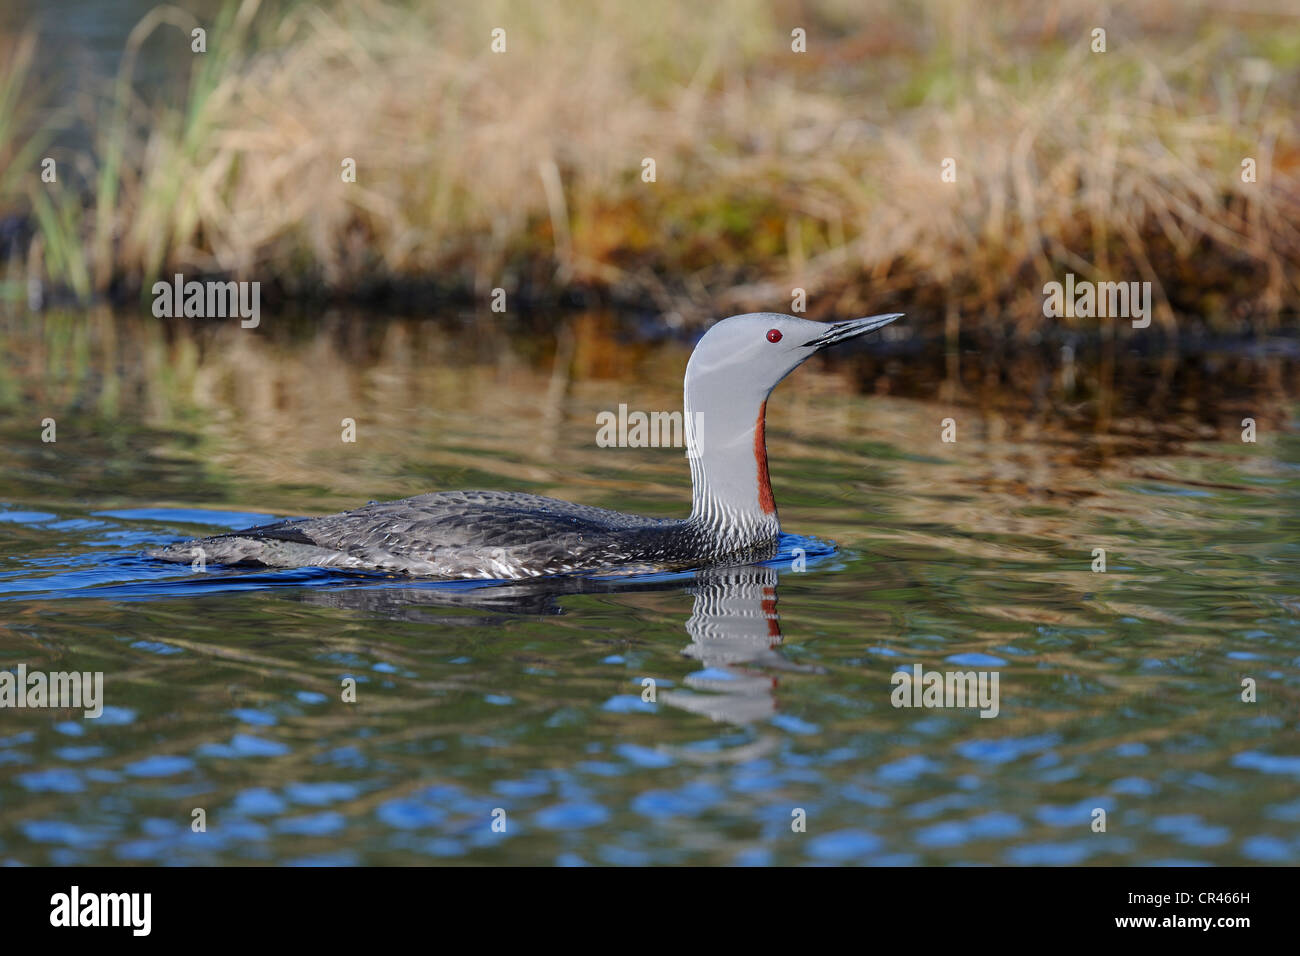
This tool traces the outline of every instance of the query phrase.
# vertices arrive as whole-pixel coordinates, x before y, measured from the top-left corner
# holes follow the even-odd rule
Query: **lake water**
[[[279,516],[329,513],[373,500],[455,488],[517,489],[665,517],[685,513],[690,481],[681,449],[596,447],[596,413],[611,409],[676,410],[690,341],[656,337],[605,314],[563,317],[557,333],[470,317],[431,321],[329,314],[307,323],[267,317],[255,333],[229,323],[171,323],[104,311],[0,314],[0,670],[103,672],[104,713],[0,708],[0,863],[453,863],[604,864],[1293,863],[1300,858],[1300,452],[1296,430],[1296,353],[1280,345],[1144,355],[1080,342],[1066,361],[1058,349],[951,352],[896,340],[813,361],[780,386],[769,403],[769,460],[786,538],[780,558],[762,567],[658,577],[454,589],[380,577],[163,566],[141,557],[145,547]],[[928,670],[997,672],[1000,710],[894,708],[891,675],[918,663]],[[1242,418],[1255,419],[1258,441],[1242,442]],[[342,441],[343,419],[355,421],[356,442]],[[356,680],[356,702],[343,701],[344,679]]]

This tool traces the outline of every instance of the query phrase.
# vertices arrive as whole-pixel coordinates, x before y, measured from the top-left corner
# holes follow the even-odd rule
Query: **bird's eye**
[[[782,333],[777,329],[773,328],[768,330],[766,337],[769,342],[774,343],[781,341],[782,337]]]

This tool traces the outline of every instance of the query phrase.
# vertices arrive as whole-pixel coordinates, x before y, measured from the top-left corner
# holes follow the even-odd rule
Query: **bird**
[[[152,558],[167,562],[279,568],[314,567],[452,581],[513,580],[580,573],[679,571],[715,566],[738,566],[771,559],[777,552],[781,527],[769,476],[765,432],[766,403],[771,392],[793,370],[821,350],[880,329],[904,315],[893,313],[828,323],[778,313],[762,312],[731,316],[714,323],[696,343],[684,376],[685,437],[692,481],[692,509],[685,519],[654,518],[523,493],[495,491],[447,491],[382,502],[323,517],[290,519],[167,546],[146,553]]]

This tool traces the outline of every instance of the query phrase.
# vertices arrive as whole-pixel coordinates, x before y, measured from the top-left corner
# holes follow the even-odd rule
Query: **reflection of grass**
[[[157,28],[173,39],[190,27],[172,7],[156,10],[133,32],[117,83],[97,129],[93,213],[83,225],[69,200],[35,200],[49,278],[72,287],[144,286],[173,269],[276,280],[290,292],[324,287],[347,294],[430,275],[445,289],[479,294],[495,286],[534,291],[578,284],[654,300],[662,309],[788,308],[792,286],[809,289],[813,314],[903,303],[938,317],[946,304],[995,325],[1009,315],[1027,328],[1043,323],[1041,284],[1070,270],[1081,278],[1152,281],[1162,322],[1181,309],[1227,320],[1236,309],[1264,320],[1299,303],[1300,201],[1293,110],[1297,92],[1293,18],[1254,16],[1234,35],[1214,25],[1228,13],[1212,2],[1170,24],[1162,3],[1128,4],[1121,16],[1017,1],[977,15],[950,0],[878,7],[830,2],[810,11],[763,0],[640,7],[596,0],[542,9],[523,3],[443,5],[429,12],[383,2],[299,7],[277,19],[246,0],[225,6],[178,106],[142,105],[131,74],[139,45]],[[1107,24],[1109,53],[1088,52],[1089,31]],[[791,26],[809,29],[809,53],[790,52]],[[494,55],[487,46],[494,26],[507,28],[508,52]],[[1240,182],[1243,156],[1258,160],[1259,182]],[[658,182],[641,182],[641,158],[656,158]],[[940,160],[957,162],[957,183],[940,182]],[[343,158],[356,159],[358,182],[340,180]],[[0,83],[0,151],[8,130]]]

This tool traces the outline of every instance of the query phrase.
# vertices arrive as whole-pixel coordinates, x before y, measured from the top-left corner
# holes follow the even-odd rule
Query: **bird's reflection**
[[[672,590],[683,588],[694,597],[692,612],[684,625],[690,640],[682,654],[699,662],[702,668],[686,676],[681,689],[658,690],[657,702],[740,726],[769,717],[777,708],[776,692],[782,672],[815,672],[819,669],[793,664],[780,653],[782,636],[777,606],[778,573],[773,566],[755,565],[705,570],[662,578],[568,578],[486,587],[454,588],[424,587],[345,587],[325,589],[294,589],[294,596],[310,604],[358,610],[390,618],[428,624],[498,626],[509,616],[563,614],[560,597],[577,594]],[[489,614],[439,614],[438,609],[465,609]]]
[[[809,671],[786,660],[778,650],[783,640],[777,608],[777,571],[773,567],[751,566],[698,572],[695,584],[686,590],[694,595],[693,610],[685,625],[691,640],[682,653],[702,663],[703,669],[685,677],[685,690],[663,692],[659,698],[667,704],[730,723],[745,724],[768,716],[777,709],[775,693],[781,671]]]

